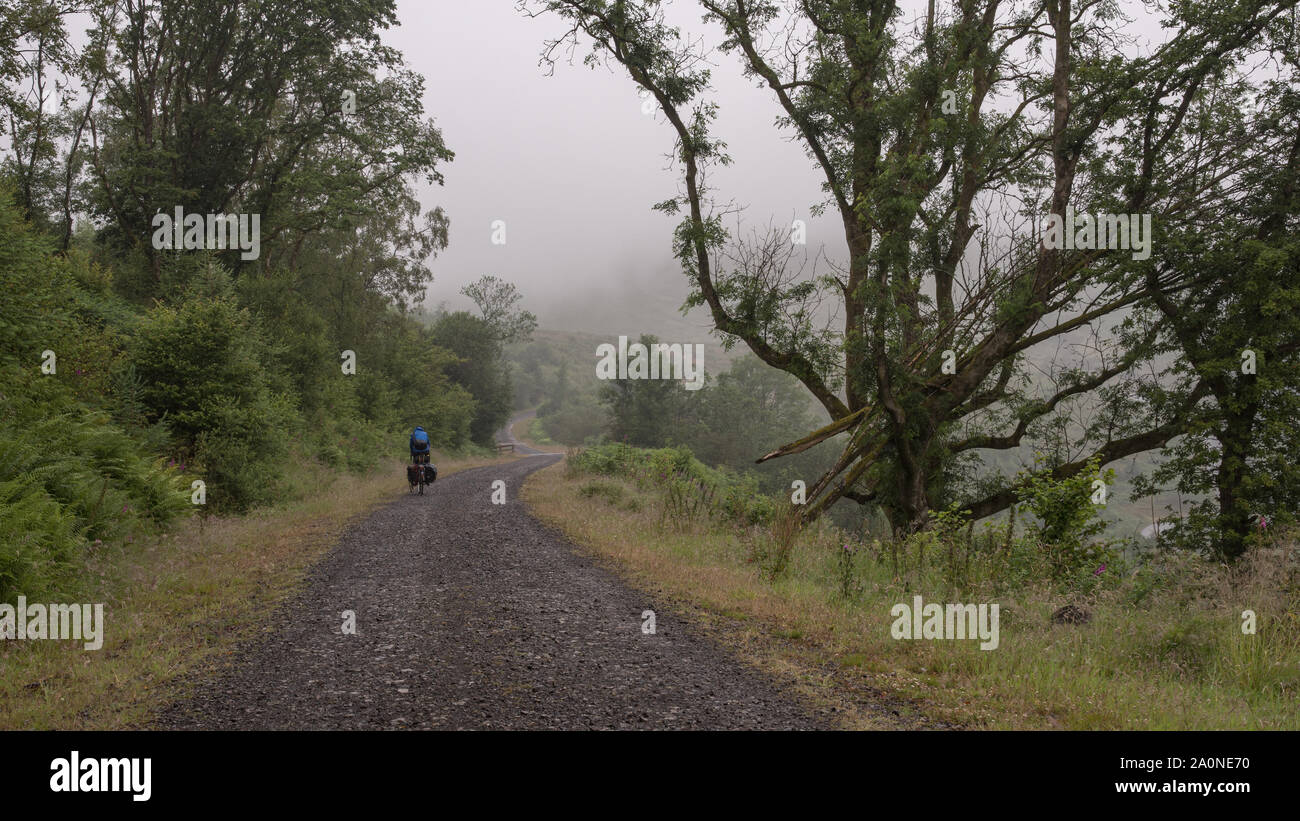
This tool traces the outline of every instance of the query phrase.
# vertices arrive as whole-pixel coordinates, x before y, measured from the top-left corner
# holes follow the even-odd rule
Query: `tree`
[[[60,184],[59,142],[71,135],[75,118],[70,111],[75,96],[70,79],[77,62],[77,55],[68,38],[63,18],[75,10],[75,6],[43,0],[21,0],[0,13],[0,108],[6,115],[0,126],[0,133],[9,136],[11,153],[2,167],[15,184],[18,204],[25,216],[38,224],[47,224],[58,209],[57,196]]]
[[[718,107],[709,97],[711,49],[668,23],[659,1],[547,0],[529,6],[564,19],[569,31],[545,45],[548,60],[579,40],[591,43],[590,62],[615,61],[655,100],[674,134],[683,189],[655,208],[683,215],[673,245],[694,290],[689,305],[706,305],[723,340],[744,343],[765,363],[795,375],[830,414],[832,423],[762,457],[790,456],[844,433],[840,455],[810,488],[805,517],[816,517],[839,497],[880,505],[898,530],[925,527],[931,510],[955,502],[982,518],[1017,502],[1016,479],[971,485],[953,468],[980,452],[1018,450],[1071,404],[1088,403],[1096,421],[1075,431],[1070,456],[1049,469],[1054,480],[1164,445],[1185,430],[1194,408],[1212,392],[1204,379],[1171,393],[1151,371],[1164,323],[1126,334],[1118,326],[1157,294],[1183,294],[1204,283],[1203,272],[1164,268],[1147,277],[1127,250],[1059,247],[1038,230],[1045,217],[1063,221],[1072,211],[1166,216],[1212,205],[1214,193],[1165,184],[1190,174],[1188,144],[1211,143],[1217,156],[1248,158],[1242,134],[1198,131],[1191,109],[1234,75],[1234,70],[1296,3],[1253,0],[1160,9],[1171,39],[1144,56],[1128,56],[1113,4],[1054,0],[1028,7],[992,0],[930,6],[914,26],[893,0],[810,0],[785,7],[762,0],[700,0],[706,22],[720,29],[716,47],[739,58],[747,75],[772,92],[784,131],[800,142],[822,176],[825,199],[814,210],[833,209],[843,226],[848,264],[828,276],[810,277],[782,250],[789,242],[781,230],[743,241],[727,229],[706,178],[709,168],[731,161],[710,129]],[[814,324],[818,303],[833,300],[840,327]]]
[[[1300,507],[1300,391],[1300,169],[1300,91],[1295,83],[1300,63],[1293,30],[1276,29],[1270,50],[1283,71],[1252,98],[1248,86],[1223,84],[1196,111],[1200,130],[1232,134],[1240,144],[1232,158],[1213,156],[1214,145],[1189,145],[1189,163],[1202,171],[1177,179],[1178,187],[1208,189],[1216,195],[1212,207],[1171,217],[1164,238],[1171,250],[1144,267],[1153,288],[1152,306],[1136,319],[1167,326],[1166,348],[1179,356],[1172,367],[1184,392],[1192,383],[1204,383],[1209,396],[1191,412],[1183,435],[1168,448],[1167,458],[1143,487],[1150,494],[1160,482],[1174,481],[1179,491],[1197,498],[1175,536],[1181,543],[1232,558],[1242,554],[1260,516],[1274,524],[1293,522]],[[1172,294],[1154,284],[1171,275],[1184,277],[1199,273],[1205,282],[1197,288]],[[1258,116],[1243,119],[1242,110],[1257,110]],[[1235,165],[1243,170],[1226,175],[1221,170]]]
[[[404,226],[410,214],[409,177],[441,184],[438,165],[453,158],[433,124],[422,117],[423,78],[406,68],[398,52],[381,44],[380,30],[397,23],[392,0],[309,0],[305,3],[277,0],[251,5],[230,0],[127,1],[120,16],[104,16],[91,36],[108,38],[112,56],[105,66],[104,108],[91,119],[92,202],[98,215],[110,221],[109,234],[121,249],[141,248],[159,271],[158,252],[149,242],[153,214],[180,206],[188,213],[244,213],[260,215],[263,257],[252,264],[231,253],[225,261],[234,268],[294,261],[306,238],[326,232],[354,230],[372,216],[392,216]],[[433,245],[445,244],[445,215],[435,209],[419,230]],[[400,290],[422,292],[428,272],[415,268],[424,280]]]
[[[613,439],[633,446],[655,448],[682,442],[688,393],[676,379],[607,379],[600,387],[598,395],[600,403],[607,408],[609,436]],[[659,339],[652,335],[642,335],[637,341],[649,351]]]
[[[184,454],[196,458],[208,480],[217,489],[213,503],[220,508],[240,510],[270,500],[279,469],[277,459],[286,453],[288,428],[296,421],[289,399],[272,391],[266,376],[266,342],[249,310],[238,307],[225,272],[213,267],[208,278],[176,307],[158,305],[142,319],[132,343],[131,362],[141,385],[148,422],[164,421],[179,439]]]
[[[485,320],[462,311],[445,314],[436,321],[432,330],[433,342],[457,355],[458,361],[446,367],[447,375],[457,384],[463,387],[474,397],[475,407],[470,429],[471,440],[482,445],[493,445],[496,434],[510,416],[513,389],[496,332]]]
[[[474,301],[484,319],[493,330],[502,344],[528,341],[537,326],[537,319],[530,311],[518,310],[514,307],[522,298],[515,285],[490,275],[485,275],[475,282],[462,288],[460,292]]]
[[[704,390],[689,392],[683,399],[685,418],[677,441],[687,445],[702,462],[714,466],[726,466],[739,471],[752,471],[754,450],[767,451],[815,426],[818,420],[807,394],[797,380],[786,373],[768,366],[750,355],[737,359]],[[787,490],[794,479],[811,480],[826,469],[821,453],[810,451],[784,460],[768,462],[757,467],[762,486],[766,491]]]

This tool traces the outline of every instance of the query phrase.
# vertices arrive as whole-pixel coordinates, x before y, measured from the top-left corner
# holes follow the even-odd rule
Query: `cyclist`
[[[410,450],[414,465],[429,464],[430,456],[430,447],[428,434],[423,427],[417,426],[412,433],[410,439]]]

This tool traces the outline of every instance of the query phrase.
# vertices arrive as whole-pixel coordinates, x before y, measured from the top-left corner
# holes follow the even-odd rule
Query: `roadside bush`
[[[209,483],[209,503],[216,510],[242,511],[272,498],[280,470],[278,461],[286,452],[287,431],[297,425],[296,412],[290,400],[269,390],[261,361],[268,353],[249,312],[238,307],[232,293],[214,293],[194,293],[177,307],[158,305],[143,318],[133,341],[130,360],[140,384],[140,398],[147,421],[165,420],[179,442],[183,456],[186,452]]]
[[[154,531],[190,511],[188,493],[178,470],[167,466],[103,414],[91,411],[59,390],[46,391],[39,405],[25,397],[10,397],[0,418],[0,545],[0,598],[10,598],[17,593],[58,592],[71,577],[89,541],[128,537],[137,532]]]
[[[1030,533],[1040,544],[1048,559],[1052,575],[1057,581],[1085,585],[1097,569],[1115,565],[1119,556],[1115,546],[1095,539],[1105,528],[1105,523],[1099,516],[1099,505],[1093,502],[1094,482],[1099,479],[1108,486],[1115,480],[1113,469],[1101,474],[1099,461],[1095,458],[1074,476],[1056,480],[1039,473],[1027,474],[1022,478],[1020,496],[1038,520],[1030,529]]]
[[[14,602],[18,594],[32,596],[64,589],[71,576],[83,542],[74,517],[69,510],[49,495],[40,482],[27,478],[15,478],[0,482],[0,601]]]
[[[715,519],[745,526],[770,524],[778,510],[774,499],[760,493],[755,476],[738,474],[726,469],[713,469],[695,459],[688,447],[641,449],[622,443],[609,443],[569,451],[568,469],[572,475],[597,475],[626,478],[635,482],[644,489],[661,493],[660,513],[663,523],[678,526],[704,518]]]

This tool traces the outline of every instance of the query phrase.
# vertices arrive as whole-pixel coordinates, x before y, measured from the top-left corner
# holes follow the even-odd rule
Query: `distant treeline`
[[[530,344],[511,347],[516,402],[522,407],[537,407],[539,432],[557,443],[573,446],[616,442],[640,448],[686,447],[703,464],[753,479],[756,492],[790,496],[794,480],[810,483],[825,470],[835,454],[828,448],[814,449],[798,455],[756,464],[757,458],[827,423],[826,416],[792,376],[769,367],[747,353],[713,368],[720,357],[708,357],[706,388],[690,391],[679,379],[596,379],[596,345],[610,340],[588,334],[542,331]],[[857,529],[873,512],[848,503],[835,507],[837,524]],[[652,335],[642,335],[637,341],[648,346],[660,340]]]

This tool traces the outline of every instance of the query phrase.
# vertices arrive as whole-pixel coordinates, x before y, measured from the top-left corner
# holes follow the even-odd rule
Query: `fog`
[[[544,41],[565,32],[563,21],[553,15],[530,19],[517,11],[512,0],[472,3],[443,0],[400,0],[398,8],[402,25],[385,40],[403,51],[409,66],[427,77],[425,104],[457,158],[445,167],[445,187],[421,186],[420,197],[425,206],[443,205],[451,219],[450,247],[429,264],[434,274],[426,304],[469,307],[457,290],[486,273],[516,282],[543,327],[629,333],[663,328],[661,321],[630,329],[626,324],[647,313],[670,323],[688,285],[671,253],[671,233],[678,219],[651,210],[651,206],[676,194],[681,176],[668,160],[674,132],[659,113],[644,114],[637,87],[619,67],[593,69],[580,64],[584,51],[575,52],[574,64],[559,62],[552,75],[538,62]],[[713,78],[721,110],[715,134],[726,143],[735,164],[712,174],[720,196],[748,206],[747,221],[806,219],[810,252],[824,242],[833,254],[844,246],[837,217],[811,218],[808,208],[821,199],[818,173],[801,149],[772,127],[778,111],[769,91],[752,86],[732,59],[723,55]],[[492,221],[506,222],[506,245],[491,244]],[[709,323],[703,310],[692,312],[689,323],[703,334]]]

